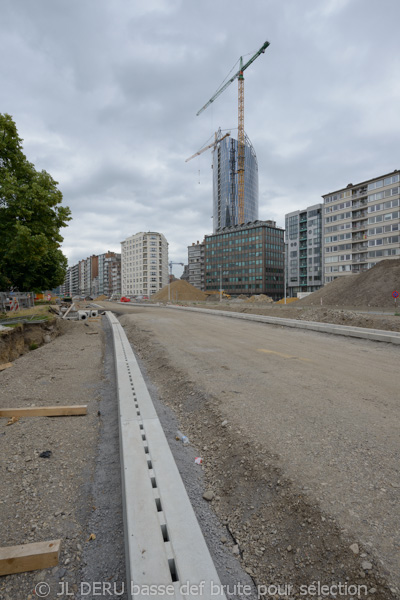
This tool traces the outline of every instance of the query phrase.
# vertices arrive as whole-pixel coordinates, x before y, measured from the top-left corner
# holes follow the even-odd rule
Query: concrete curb
[[[317,322],[266,316],[260,315],[251,315],[226,311],[169,305],[165,308],[171,309],[191,311],[237,319],[247,320],[281,326],[312,330],[319,332],[345,336],[350,337],[362,338],[371,340],[396,344],[400,344],[400,333],[382,330],[372,329],[350,326],[323,323]]]
[[[167,441],[133,352],[123,329],[115,315],[107,310],[107,317],[112,327],[113,334],[119,408],[120,451],[121,461],[127,583],[129,598],[168,597],[176,599],[193,599],[214,597],[226,600],[220,581]]]

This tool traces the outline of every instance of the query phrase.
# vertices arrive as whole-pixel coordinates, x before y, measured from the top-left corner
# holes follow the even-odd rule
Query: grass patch
[[[39,306],[35,306],[31,308],[27,309],[22,309],[17,312],[8,312],[4,315],[2,313],[1,319],[5,318],[11,320],[17,318],[32,318],[32,320],[40,320],[45,317],[50,319],[50,314],[48,310],[48,305],[41,305]]]
[[[39,347],[37,343],[33,342],[29,345],[29,350],[35,350]]]

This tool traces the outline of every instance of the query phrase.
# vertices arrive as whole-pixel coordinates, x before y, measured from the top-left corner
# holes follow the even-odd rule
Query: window
[[[373,182],[369,184],[368,185],[368,191],[372,190],[377,189],[383,186],[383,180],[378,180],[380,181]]]

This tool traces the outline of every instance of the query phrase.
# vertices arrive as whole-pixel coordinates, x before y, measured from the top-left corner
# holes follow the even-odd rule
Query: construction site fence
[[[31,292],[0,292],[0,312],[16,312],[20,309],[30,308],[34,306],[35,293]]]

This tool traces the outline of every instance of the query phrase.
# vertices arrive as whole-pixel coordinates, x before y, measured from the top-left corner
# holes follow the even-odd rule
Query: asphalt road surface
[[[176,379],[207,399],[207,410],[199,409],[202,418],[196,422],[197,443],[203,434],[202,427],[210,426],[204,416],[213,404],[216,413],[227,420],[232,439],[241,444],[245,440],[248,454],[252,454],[252,448],[273,458],[283,480],[293,486],[285,492],[287,497],[300,493],[318,514],[323,523],[327,520],[336,526],[347,543],[359,544],[359,552],[348,551],[358,561],[360,574],[384,573],[394,598],[400,589],[399,474],[400,436],[399,370],[400,348],[394,345],[299,330],[165,308],[141,307],[126,307],[121,322],[157,382],[157,375],[166,364],[169,372],[159,382],[167,397],[168,381]],[[190,413],[193,423],[197,419],[192,406]],[[216,443],[215,453],[223,453]],[[298,535],[291,527],[293,539]],[[246,472],[251,477],[252,469]]]

